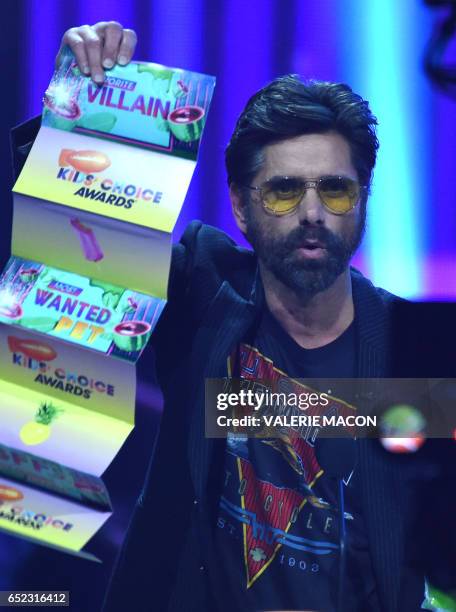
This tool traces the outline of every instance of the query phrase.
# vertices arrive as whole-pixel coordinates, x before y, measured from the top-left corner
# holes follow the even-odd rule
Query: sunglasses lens
[[[332,212],[340,214],[346,213],[355,206],[358,200],[360,191],[359,184],[355,181],[351,179],[343,177],[325,177],[319,180],[319,194],[324,203]]]
[[[310,182],[297,178],[284,177],[264,183],[261,190],[262,199],[265,207],[276,215],[286,214],[296,208],[301,200]],[[312,181],[317,189],[320,197],[325,206],[335,214],[343,214],[351,210],[356,204],[359,198],[360,190],[358,182],[350,178],[334,176],[327,176],[319,179],[318,183]]]
[[[262,196],[265,207],[277,215],[285,214],[296,207],[303,195],[304,189],[301,181],[290,179],[282,179],[279,181],[275,181],[269,184],[264,185],[262,189]]]

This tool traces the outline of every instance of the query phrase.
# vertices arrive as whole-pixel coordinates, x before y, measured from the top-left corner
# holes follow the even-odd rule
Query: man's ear
[[[247,225],[245,209],[246,203],[245,203],[239,188],[235,183],[231,183],[229,189],[229,195],[232,207],[232,211],[237,225],[241,232],[245,235],[247,232]]]

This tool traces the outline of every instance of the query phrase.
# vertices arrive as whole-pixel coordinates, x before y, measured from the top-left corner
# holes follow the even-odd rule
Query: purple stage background
[[[49,81],[56,52],[62,32],[71,25],[114,19],[138,32],[137,58],[214,74],[217,78],[217,87],[207,126],[199,165],[175,232],[177,238],[189,220],[196,218],[223,228],[239,241],[243,240],[232,219],[225,181],[223,152],[237,117],[248,98],[254,91],[279,74],[294,72],[310,77],[347,82],[369,100],[380,121],[379,134],[381,147],[369,214],[369,227],[365,242],[355,261],[377,284],[406,297],[455,296],[456,200],[453,185],[456,163],[453,147],[456,137],[455,102],[436,92],[423,74],[422,61],[424,49],[434,25],[441,15],[426,8],[420,0],[371,0],[367,3],[360,0],[296,0],[242,1],[182,0],[70,2],[66,3],[55,0],[23,0],[20,4],[11,3],[19,46],[16,51],[18,72],[21,76],[14,107],[14,119],[23,119],[40,112],[42,95]]]
[[[369,209],[369,228],[364,245],[354,261],[375,283],[405,297],[456,299],[456,154],[456,103],[435,90],[423,73],[422,62],[425,45],[441,13],[427,9],[419,0],[210,0],[111,0],[62,2],[58,0],[8,0],[2,4],[4,16],[1,49],[4,81],[0,138],[2,220],[0,226],[0,256],[4,263],[9,253],[12,184],[8,146],[8,129],[18,122],[41,112],[41,98],[50,78],[62,33],[71,26],[113,19],[138,31],[137,58],[216,75],[217,85],[203,140],[199,164],[174,235],[178,239],[189,220],[197,218],[224,229],[242,244],[243,240],[232,220],[224,169],[224,151],[237,117],[250,96],[269,80],[283,73],[296,72],[308,77],[346,82],[368,99],[379,120],[380,158]],[[144,385],[140,386],[137,427],[107,475],[116,513],[94,542],[94,548],[106,561],[103,566],[81,561],[0,534],[0,589],[71,588],[76,603],[74,609],[86,612],[99,611],[102,594],[118,546],[124,534],[130,512],[141,485],[160,414],[160,395]],[[146,354],[140,365],[144,379],[150,378],[151,356]],[[130,478],[121,477],[127,470]]]

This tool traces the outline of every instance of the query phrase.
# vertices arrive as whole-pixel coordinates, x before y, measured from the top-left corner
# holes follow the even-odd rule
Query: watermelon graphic
[[[25,269],[21,269],[20,274],[20,278],[23,283],[31,283],[35,281],[38,277],[39,275],[39,269],[31,268],[27,268]]]
[[[139,351],[146,345],[151,333],[151,326],[148,322],[139,320],[133,320],[129,321],[124,321],[115,326],[113,339],[116,346],[122,350],[129,352],[134,352]]]
[[[168,116],[168,124],[171,131],[178,140],[186,142],[191,142],[199,139],[203,130],[205,110],[201,107],[188,105],[174,109]]]

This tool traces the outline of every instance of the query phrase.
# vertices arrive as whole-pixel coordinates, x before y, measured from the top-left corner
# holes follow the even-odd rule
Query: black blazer
[[[173,248],[167,303],[152,338],[156,362],[156,374],[164,395],[164,411],[159,432],[142,492],[137,502],[105,599],[103,612],[164,612],[168,610],[187,612],[216,612],[207,589],[206,570],[208,551],[211,544],[211,519],[217,498],[218,470],[223,453],[224,441],[204,438],[204,382],[206,377],[227,376],[227,358],[233,349],[257,323],[264,304],[264,298],[255,253],[236,245],[224,232],[195,220],[186,229],[180,241]],[[401,612],[418,610],[423,599],[424,585],[422,577],[414,575],[404,564],[405,534],[405,504],[402,472],[369,440],[359,440],[359,464],[362,486],[362,504],[379,598],[384,612]],[[356,270],[351,269],[358,354],[358,377],[387,377],[389,310],[396,297],[375,287]],[[12,143],[15,174],[19,172],[39,127],[39,119],[35,119],[13,130]]]
[[[258,320],[264,301],[254,253],[238,246],[223,232],[195,220],[188,226],[180,242],[174,248],[169,290],[169,301],[157,328],[154,339],[157,375],[164,393],[165,405],[161,429],[151,462],[147,479],[116,567],[106,601],[105,612],[120,611],[119,602],[129,586],[140,594],[137,601],[140,610],[165,610],[169,609],[186,611],[215,610],[206,591],[205,570],[211,538],[211,528],[222,442],[204,438],[204,378],[227,376],[227,356]],[[423,598],[423,581],[404,568],[404,505],[402,475],[372,440],[359,440],[359,446],[364,514],[379,597],[384,611],[417,610]],[[358,377],[381,377],[387,375],[388,311],[396,297],[377,289],[357,271],[351,270],[352,278],[358,352]],[[406,584],[407,609],[400,602],[400,592]],[[149,588],[154,595],[146,597]]]

